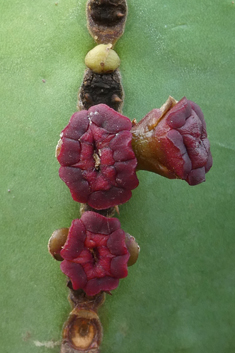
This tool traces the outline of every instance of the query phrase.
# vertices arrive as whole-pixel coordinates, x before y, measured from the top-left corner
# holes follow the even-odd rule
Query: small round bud
[[[120,59],[116,52],[112,49],[112,44],[101,44],[99,45],[98,45],[90,51],[88,53],[85,58],[85,63],[93,72],[101,74],[102,73],[107,73],[112,72],[118,68],[120,64]]]
[[[63,228],[55,230],[49,240],[48,245],[48,249],[51,255],[58,261],[63,261],[63,259],[60,255],[60,252],[66,241],[68,235],[69,229],[70,228]]]
[[[140,251],[140,247],[136,241],[134,237],[127,233],[126,234],[125,242],[129,253],[130,253],[130,257],[127,264],[129,266],[131,266],[135,264],[138,258],[139,253]]]

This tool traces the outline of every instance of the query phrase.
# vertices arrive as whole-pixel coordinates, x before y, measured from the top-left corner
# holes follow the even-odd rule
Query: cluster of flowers
[[[190,185],[197,185],[205,180],[205,175],[212,166],[212,160],[205,122],[202,112],[198,105],[184,98],[178,102],[171,98],[159,109],[154,109],[149,113],[138,123],[132,122],[126,117],[104,104],[95,105],[88,110],[83,110],[75,113],[71,118],[69,123],[61,133],[61,138],[57,146],[57,158],[61,165],[59,175],[69,188],[74,200],[88,205],[95,210],[101,210],[110,208],[128,201],[132,195],[131,191],[138,186],[136,171],[142,169],[151,171],[171,179],[176,178],[184,180]],[[73,221],[68,233],[67,239],[60,253],[62,260],[61,269],[70,279],[75,290],[82,288],[88,296],[92,296],[102,291],[108,292],[118,287],[119,279],[127,276],[127,264],[130,256],[126,241],[126,233],[121,229],[119,220],[115,218],[109,218],[92,211],[86,211],[81,218]]]

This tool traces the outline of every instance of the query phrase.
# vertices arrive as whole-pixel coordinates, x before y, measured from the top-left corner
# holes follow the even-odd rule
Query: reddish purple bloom
[[[187,181],[191,185],[197,185],[205,180],[205,175],[210,169],[212,165],[212,159],[209,142],[207,138],[206,125],[203,114],[199,106],[193,102],[188,100],[184,97],[177,103],[171,96],[161,109],[153,109],[150,113],[132,128],[133,138],[132,145],[138,161],[137,168],[152,171],[169,178],[179,178]]]
[[[138,186],[138,181],[135,170],[137,163],[131,144],[132,137],[131,130],[132,125],[129,119],[103,104],[100,104],[92,107],[87,111],[76,112],[71,118],[69,123],[62,132],[60,141],[57,150],[57,158],[61,165],[59,172],[60,177],[69,187],[74,200],[83,203],[87,203],[92,207],[96,209],[105,209],[128,201],[132,195],[131,190]]]
[[[115,218],[108,218],[91,211],[87,211],[82,215],[81,219],[77,219],[72,222],[69,232],[67,240],[60,254],[64,260],[61,264],[61,270],[70,278],[74,290],[83,289],[88,296],[92,296],[102,291],[109,291],[114,289],[118,286],[120,278],[126,277],[128,273],[127,268],[127,263],[130,256],[125,243],[125,232],[121,229],[119,220]]]

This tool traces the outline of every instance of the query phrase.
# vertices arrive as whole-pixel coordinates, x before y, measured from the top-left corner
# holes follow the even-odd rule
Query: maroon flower
[[[127,263],[130,255],[125,244],[125,232],[121,229],[119,220],[115,218],[107,218],[97,213],[91,211],[87,211],[82,215],[81,219],[77,219],[72,222],[66,242],[60,254],[64,260],[61,264],[61,270],[70,278],[74,290],[83,289],[88,296],[92,296],[102,291],[109,291],[115,289],[119,283],[119,279],[127,276]]]
[[[129,119],[103,104],[100,104],[92,107],[87,111],[76,112],[71,118],[69,123],[61,134],[61,139],[58,144],[57,149],[57,158],[61,165],[59,172],[60,177],[69,187],[74,200],[83,203],[87,203],[92,207],[96,209],[105,209],[128,201],[132,195],[131,190],[138,186],[138,181],[135,170],[137,163],[131,144],[132,136],[131,131],[131,123]]]
[[[169,178],[179,178],[187,181],[191,185],[195,185],[205,181],[205,175],[210,169],[212,165],[212,159],[209,142],[207,138],[206,125],[203,114],[199,106],[193,102],[188,100],[184,97],[177,103],[171,96],[164,105],[159,109],[154,109],[144,118],[137,124],[133,126],[132,130],[133,138],[132,145],[138,161],[137,169],[149,170]]]

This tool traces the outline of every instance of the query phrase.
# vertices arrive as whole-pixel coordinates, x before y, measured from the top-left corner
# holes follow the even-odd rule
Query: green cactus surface
[[[128,277],[120,281],[120,285],[107,300],[98,312],[105,331],[100,353],[235,353],[235,347],[235,249],[235,197],[235,66],[234,62],[235,48],[234,26],[235,22],[235,6],[233,1],[226,0],[168,1],[158,0],[128,0],[128,17],[124,34],[114,47],[121,59],[120,68],[125,95],[123,114],[138,121],[154,108],[160,107],[170,95],[179,100],[184,96],[200,105],[205,116],[214,164],[204,183],[193,187],[180,180],[170,180],[148,172],[137,172],[140,183],[129,202],[121,206],[119,218],[123,229],[135,237],[142,248],[137,263],[129,269]],[[66,280],[56,261],[48,254],[47,245],[50,236],[55,229],[69,227],[73,219],[79,218],[79,204],[72,200],[69,190],[58,176],[59,164],[54,156],[55,148],[61,131],[67,124],[71,115],[76,111],[77,95],[85,70],[84,57],[96,45],[86,29],[85,0],[31,1],[8,0],[0,2],[1,37],[0,46],[1,66],[0,103],[1,126],[0,151],[0,232],[1,236],[0,277],[0,351],[4,353],[59,353],[62,327],[70,311],[67,295]]]

